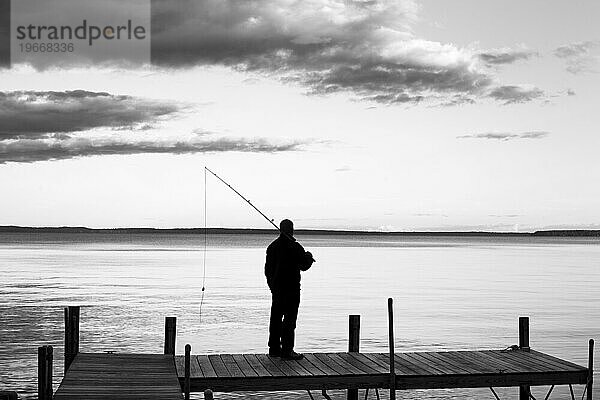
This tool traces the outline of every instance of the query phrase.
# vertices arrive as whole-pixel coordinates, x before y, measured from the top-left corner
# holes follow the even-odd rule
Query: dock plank
[[[431,368],[418,361],[411,357],[411,353],[396,353],[394,358],[395,362],[395,368],[401,370],[403,367],[411,369],[420,375],[435,375],[442,374],[442,372]]]
[[[313,376],[328,375],[325,373],[320,369],[309,361],[306,356],[302,359],[298,361],[298,363],[303,366],[305,370],[309,371]]]
[[[331,360],[339,365],[347,371],[346,374],[365,374],[365,372],[350,363],[345,360],[337,353],[326,353],[326,354]]]
[[[221,354],[221,359],[225,365],[225,366],[229,372],[230,376],[235,377],[245,377],[245,375],[240,368],[236,362],[231,354],[223,354],[222,356]]]
[[[463,371],[458,371],[455,369],[450,367],[447,362],[440,361],[439,359],[433,359],[424,353],[416,352],[414,353],[407,353],[406,356],[413,361],[414,364],[417,364],[429,370],[434,374],[460,374],[465,372]]]
[[[389,354],[385,353],[372,353],[370,354],[364,354],[365,356],[378,363],[389,371]],[[419,373],[415,371],[411,368],[407,366],[405,362],[400,363],[396,360],[394,364],[395,366],[396,374],[411,375],[419,375]]]
[[[313,374],[303,367],[299,360],[282,360],[282,362],[295,371],[297,375],[304,376],[312,376]]]
[[[451,353],[455,356],[458,363],[462,362],[466,363],[470,363],[478,368],[483,373],[503,373],[503,370],[482,360],[481,358],[474,356],[473,352],[465,351],[454,351],[449,353]]]
[[[482,369],[477,366],[473,365],[470,361],[463,359],[458,359],[456,355],[446,351],[442,352],[435,352],[427,353],[432,359],[436,359],[440,361],[449,367],[458,374],[470,373],[474,374],[478,374],[482,373]]]
[[[337,375],[345,375],[349,372],[347,370],[332,360],[326,354],[322,353],[313,353],[314,357],[322,363],[335,371]]]
[[[278,369],[286,375],[284,376],[296,376],[300,375],[296,370],[291,367],[288,362],[278,357],[268,357],[271,359],[272,363],[276,365]]]
[[[214,355],[209,355],[208,357],[213,368],[217,375],[217,377],[231,377],[231,375],[228,370],[220,355],[216,355],[212,354]]]
[[[214,369],[208,357],[208,355],[199,355],[195,356],[197,362],[203,373],[204,377],[209,378],[213,378],[217,377],[216,371]]]
[[[268,377],[272,376],[271,374],[263,365],[254,354],[244,354],[244,358],[257,374],[260,377]]]
[[[528,360],[517,355],[515,351],[490,350],[489,353],[493,356],[512,363],[519,369],[520,368],[529,372],[547,372],[548,369],[535,363]]]
[[[259,375],[256,372],[244,357],[244,355],[242,354],[234,354],[233,357],[234,361],[235,361],[239,368],[246,377],[254,377]]]
[[[191,355],[190,360],[190,377],[197,378],[204,377],[203,371],[202,370],[198,362],[197,357],[192,357]]]
[[[542,359],[549,360],[555,362],[556,362],[563,368],[565,367],[570,368],[574,370],[579,370],[586,369],[585,367],[578,365],[567,360],[561,359],[551,355],[544,353],[531,349],[530,352],[532,355]]]
[[[89,400],[119,398],[124,400],[137,399],[159,400],[183,399],[181,388],[178,378],[178,372],[172,355],[110,354],[92,354],[80,353],[75,358],[54,396],[55,400],[73,400],[80,399]]]
[[[497,366],[498,369],[505,373],[516,373],[531,372],[531,369],[525,369],[521,366],[503,356],[498,356],[494,354],[487,350],[473,352],[473,354],[480,358],[491,365]]]
[[[352,352],[353,353],[348,353],[349,355],[364,364],[367,365],[378,373],[383,374],[389,373],[389,367],[387,364],[385,367],[375,362],[362,353]]]
[[[531,355],[529,352],[517,351],[509,351],[509,357],[514,360],[537,370],[541,372],[544,372],[558,368],[562,368],[562,366],[556,366],[543,360]]]
[[[526,351],[517,350],[511,352],[514,358],[518,358],[531,365],[535,365],[543,369],[547,370],[548,368],[552,369],[579,370],[583,367],[574,367],[567,361],[548,356],[546,357],[541,353]]]
[[[272,360],[268,355],[262,354],[257,354],[256,357],[268,372],[274,377],[283,377],[287,375],[283,372],[281,370]]]
[[[311,353],[307,353],[304,358],[320,370],[326,375],[332,376],[337,375],[339,375],[339,372],[332,368],[328,364],[324,363],[315,356],[315,354]]]

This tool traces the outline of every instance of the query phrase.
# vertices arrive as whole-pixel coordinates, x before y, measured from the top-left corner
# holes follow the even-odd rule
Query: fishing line
[[[207,242],[208,238],[207,233],[207,180],[206,167],[204,173],[204,239],[203,262],[203,267],[202,290],[200,306],[199,315],[200,313],[200,322],[202,319],[202,308],[204,300],[205,291],[206,271]]]
[[[292,236],[285,232],[281,231],[280,227],[275,224],[274,219],[270,218],[259,209],[249,200],[232,186],[218,175],[207,167],[205,165],[204,170],[204,242],[203,265],[202,295],[200,306],[200,318],[201,320],[202,307],[204,299],[205,290],[206,268],[207,240],[207,172],[209,172],[234,192],[255,210],[283,235],[295,241]]]

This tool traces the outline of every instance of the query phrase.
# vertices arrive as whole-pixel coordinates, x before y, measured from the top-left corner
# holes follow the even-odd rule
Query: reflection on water
[[[387,351],[386,298],[395,298],[396,350],[423,350],[504,348],[517,342],[517,320],[520,315],[531,316],[531,347],[586,365],[588,337],[600,338],[600,241],[592,239],[513,238],[352,237],[315,235],[298,238],[314,254],[318,262],[302,278],[302,297],[297,334],[297,351],[344,351],[347,347],[347,315],[361,314],[361,349],[365,351]],[[0,234],[0,383],[0,389],[18,390],[25,398],[36,392],[37,345],[54,345],[56,385],[62,373],[63,306],[81,305],[81,351],[162,352],[164,316],[178,316],[177,352],[182,354],[184,345],[190,342],[194,353],[266,352],[269,296],[263,274],[265,246],[274,238],[268,235],[211,235],[207,257],[206,295],[200,320],[203,236],[195,235],[159,235],[89,234]],[[400,399],[494,398],[488,390],[439,390],[398,392]],[[307,398],[306,392],[280,394],[279,398]],[[245,394],[218,394],[218,399],[239,398]],[[551,396],[558,399],[569,391],[562,387]],[[252,397],[274,398],[273,394],[262,393]],[[543,388],[533,394],[543,396]],[[503,393],[514,395],[515,388]],[[343,392],[332,393],[342,399]]]

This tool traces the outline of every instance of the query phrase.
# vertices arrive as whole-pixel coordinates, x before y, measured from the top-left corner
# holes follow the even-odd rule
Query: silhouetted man
[[[293,222],[285,218],[280,224],[281,235],[269,245],[266,252],[265,275],[272,294],[272,301],[269,330],[269,355],[296,360],[304,358],[302,354],[294,352],[294,333],[300,300],[300,272],[308,270],[314,261],[311,252],[306,252],[293,236]]]

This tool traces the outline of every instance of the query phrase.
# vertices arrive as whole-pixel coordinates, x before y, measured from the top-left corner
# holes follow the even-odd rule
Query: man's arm
[[[270,247],[268,247],[266,252],[265,273],[266,278],[269,289],[273,288],[272,287],[272,282],[275,266],[275,262],[273,254],[273,252]]]
[[[297,264],[301,271],[307,271],[312,265],[314,261],[313,257],[311,253],[306,251],[300,244],[296,242],[295,257]]]

